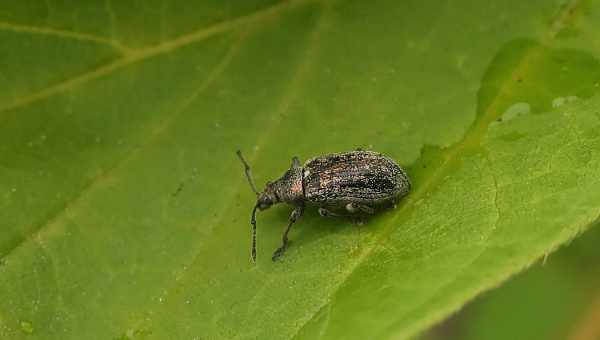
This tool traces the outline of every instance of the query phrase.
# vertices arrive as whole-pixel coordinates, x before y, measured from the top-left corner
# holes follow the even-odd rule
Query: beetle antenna
[[[254,206],[252,213],[251,221],[252,227],[252,243],[251,252],[252,262],[255,263],[256,261],[256,213],[258,206],[258,204]]]
[[[244,166],[247,179],[252,189],[258,197],[259,193],[256,188],[252,175],[250,167],[242,155],[241,151],[237,149],[237,154]],[[253,219],[254,221],[254,216]]]

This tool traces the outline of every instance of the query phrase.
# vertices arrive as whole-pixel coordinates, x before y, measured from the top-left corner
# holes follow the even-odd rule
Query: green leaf
[[[597,336],[600,331],[596,317],[600,309],[600,269],[597,264],[600,258],[600,228],[596,227],[568,246],[540,261],[534,267],[515,277],[497,289],[482,295],[469,304],[455,316],[425,334],[421,339],[462,339],[466,340],[523,338],[530,339],[591,339]]]
[[[324,2],[303,0],[286,2],[250,1],[239,4],[146,1],[138,4],[104,1],[65,6],[49,1],[43,6],[29,1],[0,5],[0,35],[6,53],[0,54],[0,231],[0,337],[14,339],[185,339],[390,338],[411,336],[440,320],[480,292],[493,287],[585,230],[600,215],[600,67],[597,40],[600,10],[596,4],[555,1],[508,1],[496,3],[361,1]],[[345,220],[322,219],[311,209],[291,232],[292,245],[279,263],[270,262],[270,254],[279,244],[290,209],[278,206],[259,215],[258,264],[249,263],[249,219],[254,200],[234,151],[241,147],[252,164],[259,186],[283,173],[294,154],[302,158],[361,147],[384,152],[408,167],[414,190],[398,207],[358,227]]]

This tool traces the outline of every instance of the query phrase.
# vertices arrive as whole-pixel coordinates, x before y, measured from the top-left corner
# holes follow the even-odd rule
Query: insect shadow
[[[372,228],[380,218],[385,216],[387,212],[381,214],[369,216],[364,216],[360,221],[353,217],[334,217],[324,218],[318,213],[316,209],[308,209],[303,216],[303,222],[301,226],[290,231],[290,245],[297,245],[300,247],[290,247],[290,251],[297,255],[286,258],[288,259],[298,259],[297,254],[306,254],[308,249],[316,249],[315,252],[322,253],[318,256],[328,256],[328,252],[331,248],[323,247],[324,242],[343,247],[348,244],[339,241],[340,237],[346,240],[350,238],[357,240],[355,246],[360,247],[362,238],[376,232],[377,228]],[[275,227],[276,232],[273,232],[271,227],[262,229],[263,237],[265,243],[269,243],[277,244],[280,239],[278,236],[282,226],[281,220],[285,220],[289,215],[289,209],[286,207],[279,207],[270,214],[264,216],[264,224]],[[327,238],[334,241],[325,241]],[[285,261],[285,257],[280,260]]]

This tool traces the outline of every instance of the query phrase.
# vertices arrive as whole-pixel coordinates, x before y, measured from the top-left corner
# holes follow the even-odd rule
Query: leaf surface
[[[597,59],[598,8],[594,4],[554,1],[480,3],[440,2],[349,1],[325,2],[299,0],[288,2],[247,1],[244,5],[207,3],[191,9],[184,1],[126,7],[110,1],[71,7],[6,4],[0,10],[0,33],[11,52],[0,56],[0,75],[6,80],[0,99],[0,256],[0,337],[52,339],[178,339],[401,338],[413,335],[448,315],[477,294],[496,285],[586,229],[600,214],[600,65]],[[291,233],[292,245],[279,264],[270,261],[290,211],[280,205],[259,215],[258,264],[249,263],[249,218],[254,199],[234,151],[241,147],[252,165],[259,186],[283,173],[294,154],[302,158],[361,147],[390,155],[408,168],[414,190],[399,206],[358,227],[344,220],[321,219],[309,210]]]

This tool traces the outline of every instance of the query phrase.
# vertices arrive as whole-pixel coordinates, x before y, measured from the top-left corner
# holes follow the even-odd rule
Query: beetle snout
[[[265,210],[269,208],[273,203],[273,201],[266,193],[262,193],[259,197],[257,201],[257,206],[260,211]]]

